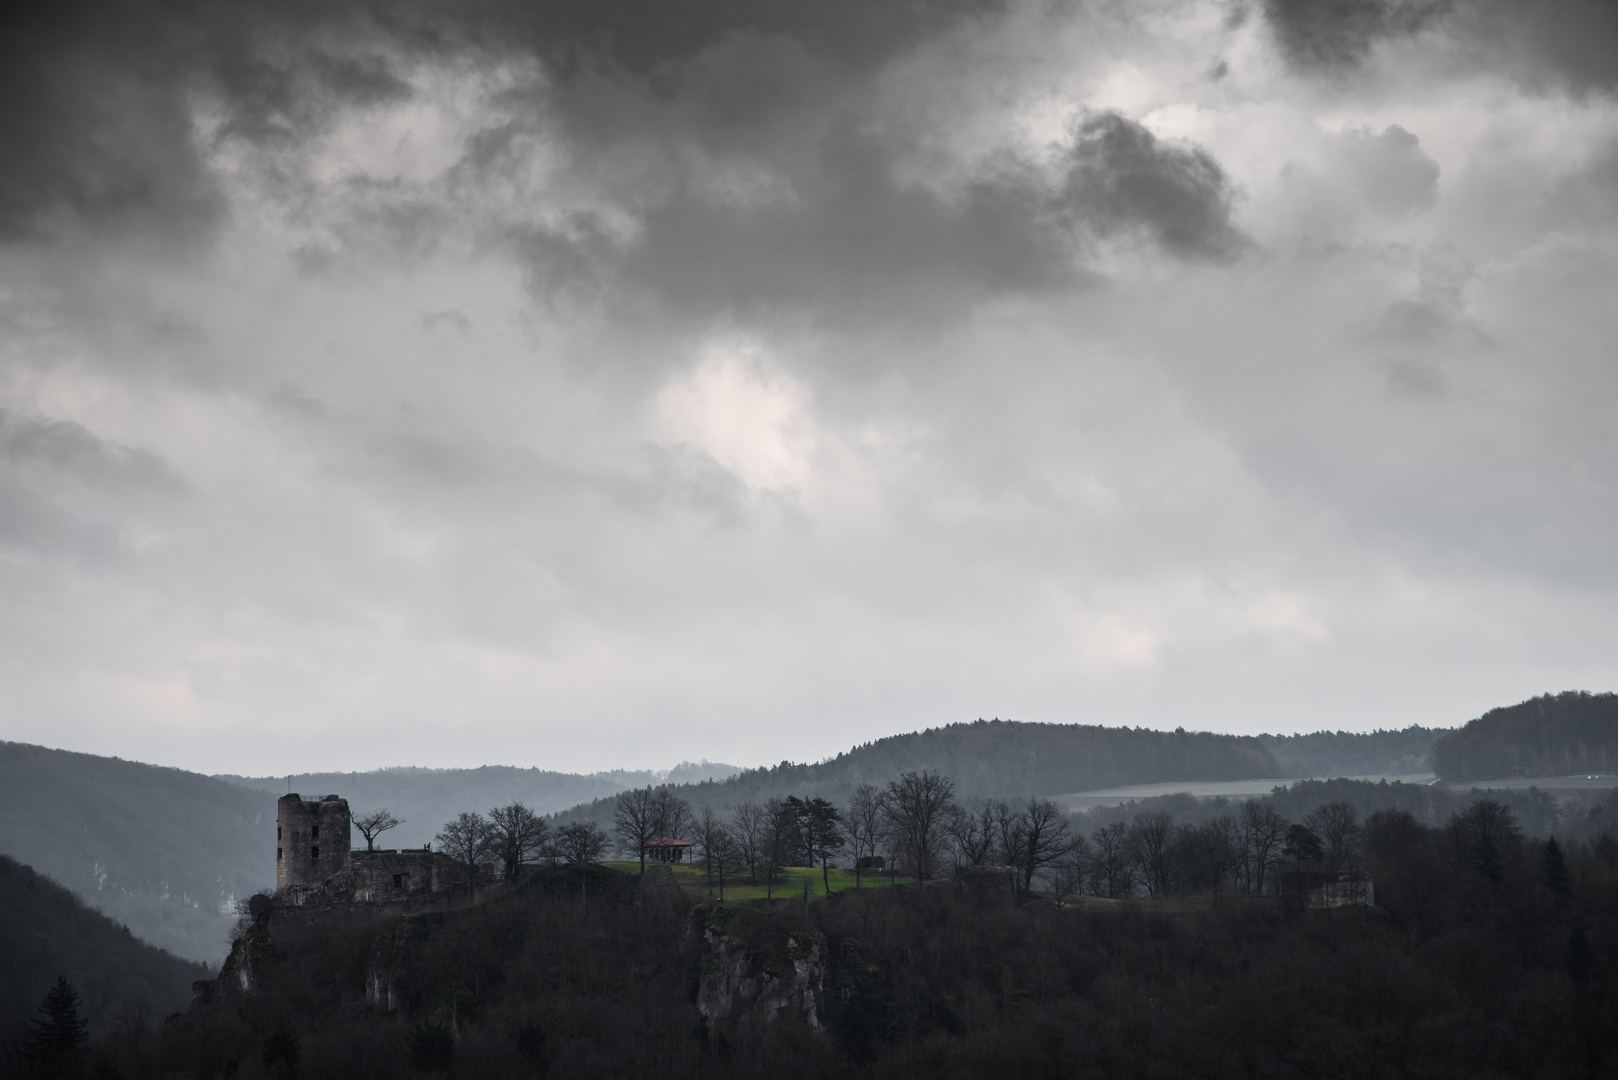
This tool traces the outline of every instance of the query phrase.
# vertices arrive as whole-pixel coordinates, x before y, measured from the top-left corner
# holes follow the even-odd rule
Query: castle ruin
[[[446,855],[425,848],[418,850],[401,849],[351,850],[351,813],[347,800],[334,794],[307,801],[291,792],[278,800],[276,898],[295,907],[329,904],[406,904],[443,898],[465,882],[465,869]]]

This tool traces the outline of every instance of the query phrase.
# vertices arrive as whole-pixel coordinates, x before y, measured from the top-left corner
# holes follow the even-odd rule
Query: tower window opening
[[[311,827],[311,839],[319,839],[320,826],[316,824]]]
[[[277,862],[282,861],[283,857],[283,848],[278,846],[277,851]]]
[[[320,848],[316,846],[311,848],[311,858],[317,860],[320,858]]]
[[[393,874],[393,884],[395,888],[402,888],[403,880],[403,874]]]

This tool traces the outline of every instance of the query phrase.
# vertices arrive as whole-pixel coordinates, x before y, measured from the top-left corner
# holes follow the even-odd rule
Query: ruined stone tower
[[[277,890],[289,885],[317,883],[346,868],[350,858],[350,809],[346,800],[336,795],[324,795],[317,801],[304,801],[296,792],[279,798],[277,821]]]

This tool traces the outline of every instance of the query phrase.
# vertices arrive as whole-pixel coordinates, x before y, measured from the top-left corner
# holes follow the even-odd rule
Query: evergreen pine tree
[[[78,1076],[80,1072],[82,1051],[88,1042],[88,1022],[79,1015],[80,996],[64,976],[60,976],[55,984],[47,993],[39,1010],[44,1018],[32,1021],[26,1054],[39,1076],[53,1080]]]
[[[1553,893],[1560,899],[1565,899],[1569,893],[1568,873],[1565,859],[1558,841],[1553,836],[1543,849],[1542,860],[1543,869],[1547,884]]]

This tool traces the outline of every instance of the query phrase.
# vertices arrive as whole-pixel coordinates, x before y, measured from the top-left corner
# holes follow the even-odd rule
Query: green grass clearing
[[[810,897],[825,896],[820,868],[790,867],[781,870],[781,877],[767,892],[775,899],[801,898],[808,882]],[[678,883],[691,899],[701,900],[709,898],[705,869],[683,863],[671,866]],[[765,899],[767,891],[765,884],[749,885],[745,876],[726,882],[723,896],[727,902]],[[852,870],[830,869],[827,873],[832,893],[855,887],[855,874]],[[860,876],[862,886],[867,888],[912,883],[915,879],[899,876],[896,880],[863,871]],[[639,873],[639,861],[613,861],[602,865],[632,873]],[[718,890],[716,882],[712,895],[717,900]]]

